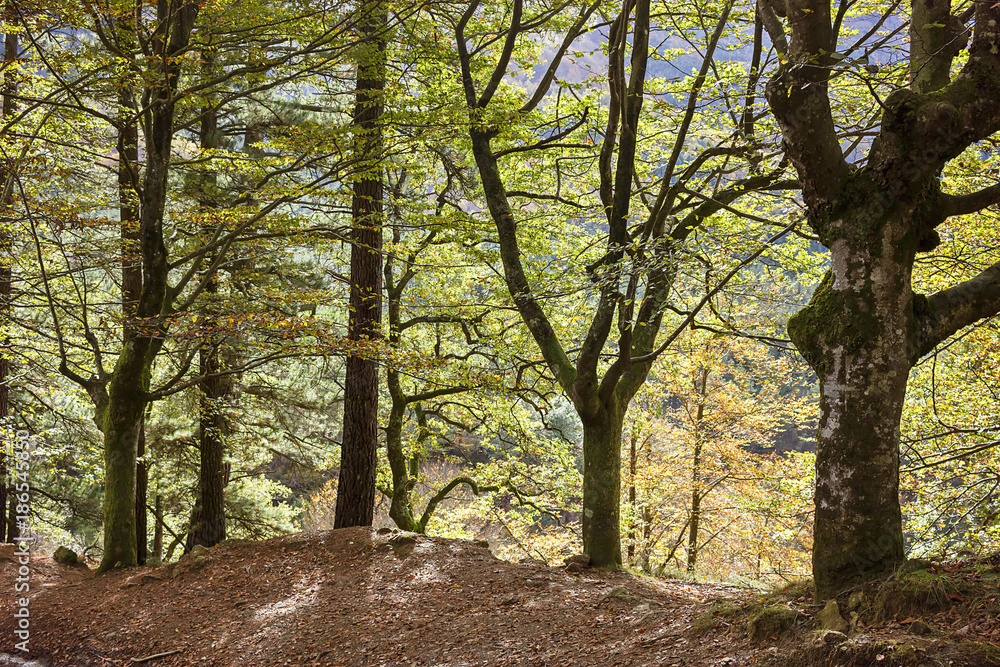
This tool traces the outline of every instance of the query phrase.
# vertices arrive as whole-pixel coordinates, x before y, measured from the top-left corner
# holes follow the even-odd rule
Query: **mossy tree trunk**
[[[889,220],[867,219],[863,210],[846,219],[845,229],[871,230],[861,238],[835,240],[831,248],[832,270],[815,292],[809,305],[789,321],[789,335],[820,378],[820,414],[816,469],[815,514],[813,560],[813,576],[828,590],[840,589],[863,577],[891,570],[905,559],[899,498],[899,427],[908,376],[917,343],[910,273],[917,249],[910,221],[891,216]]]
[[[620,520],[620,485],[621,445],[624,411],[616,401],[612,400],[589,419],[583,422],[583,444],[584,464],[583,487],[583,542],[584,552],[589,555],[593,564],[600,566],[621,565]]]
[[[149,123],[145,144],[146,156],[143,186],[139,199],[140,210],[138,244],[142,265],[142,287],[135,309],[137,324],[134,334],[125,340],[105,392],[92,381],[75,376],[63,366],[62,372],[92,393],[104,436],[104,554],[97,572],[137,565],[136,518],[136,493],[138,440],[149,390],[152,364],[164,341],[165,324],[159,320],[171,301],[168,283],[169,267],[163,233],[163,220],[167,197],[176,99],[174,95],[180,71],[180,54],[186,51],[198,12],[198,3],[187,1],[175,5],[159,4],[156,9],[158,22],[163,27],[154,38],[153,48],[163,66],[150,86]]]
[[[400,529],[423,534],[436,508],[458,484],[465,484],[476,494],[495,487],[480,488],[471,478],[460,476],[449,481],[429,499],[423,513],[419,515],[414,507],[412,492],[418,481],[423,446],[431,436],[423,403],[468,391],[469,387],[460,385],[440,387],[410,394],[406,393],[399,370],[391,367],[387,369],[387,386],[391,404],[385,431],[387,457],[391,472],[391,488],[383,490],[390,499],[389,516]],[[437,232],[431,231],[406,258],[389,253],[386,257],[384,271],[388,327],[388,344],[393,347],[400,346],[402,332],[419,323],[463,323],[461,319],[434,316],[405,320],[402,316],[402,302],[405,291],[417,274],[415,267],[420,253],[435,242]],[[409,409],[415,411],[418,427],[415,451],[408,455],[403,443],[404,419]],[[393,247],[400,247],[401,235],[399,225],[393,225]],[[437,215],[441,215],[448,188],[438,199]]]
[[[789,322],[789,335],[820,378],[821,397],[818,439],[815,537],[813,560],[817,597],[825,598],[858,581],[891,570],[905,559],[898,488],[900,417],[910,368],[956,331],[1000,310],[1000,263],[969,280],[929,296],[912,293],[911,274],[917,253],[931,250],[939,243],[935,228],[950,216],[969,214],[1000,202],[1000,186],[961,196],[943,193],[939,177],[944,166],[973,144],[1000,130],[1000,6],[992,0],[978,0],[966,20],[975,19],[969,60],[955,77],[950,76],[956,37],[937,33],[955,28],[949,1],[914,0],[910,58],[914,74],[909,89],[899,89],[886,98],[880,127],[861,169],[855,169],[844,159],[827,89],[837,43],[829,0],[789,0],[787,18],[791,39],[786,39],[782,19],[769,11],[770,3],[759,3],[767,27],[784,63],[767,88],[767,99],[781,126],[786,150],[800,176],[810,226],[830,251],[831,268],[806,307]]]

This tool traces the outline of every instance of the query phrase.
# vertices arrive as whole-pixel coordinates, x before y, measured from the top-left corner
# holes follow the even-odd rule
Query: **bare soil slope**
[[[531,564],[515,564],[496,560],[485,547],[469,542],[358,528],[297,534],[264,542],[232,542],[189,555],[171,567],[135,569],[96,577],[36,555],[32,558],[31,656],[51,665],[422,665],[604,665],[771,665],[808,646],[808,664],[910,664],[888,649],[851,656],[817,642],[811,631],[815,609],[793,595],[767,601],[793,611],[794,622],[771,631],[747,633],[746,619],[761,602],[760,595],[716,585],[655,581],[622,573],[586,569],[578,573]],[[13,595],[4,592],[0,609],[0,651],[12,652]],[[0,583],[11,591],[16,566],[8,553],[0,550]],[[929,651],[920,653],[921,664],[940,664]],[[945,650],[940,657],[953,660],[955,654]]]

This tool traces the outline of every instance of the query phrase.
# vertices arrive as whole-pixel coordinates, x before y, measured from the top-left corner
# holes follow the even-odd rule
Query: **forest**
[[[594,566],[696,580],[785,583],[812,577],[820,600],[919,558],[978,556],[1000,551],[1000,34],[995,0],[415,0],[6,0],[0,11],[4,39],[0,136],[0,508],[0,543],[36,535],[35,550],[67,546],[108,572],[175,561],[197,547],[325,529],[375,526],[446,538],[485,539],[500,559],[553,564],[580,553]]]

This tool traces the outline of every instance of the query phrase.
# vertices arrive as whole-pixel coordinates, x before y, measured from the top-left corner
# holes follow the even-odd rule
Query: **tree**
[[[359,46],[354,122],[356,158],[365,166],[354,182],[352,204],[350,292],[348,336],[358,347],[349,354],[346,369],[344,419],[335,527],[366,526],[373,522],[376,470],[379,379],[378,364],[371,345],[379,339],[382,304],[382,252],[383,178],[382,174],[384,89],[386,80],[386,45],[387,7],[383,0],[363,0],[358,17],[361,39]]]
[[[610,22],[607,45],[606,87],[611,96],[603,129],[588,127],[590,106],[586,101],[542,106],[564,57],[602,4],[566,2],[538,9],[520,0],[511,1],[500,29],[476,14],[481,3],[472,1],[457,23],[455,33],[469,122],[469,135],[487,208],[497,231],[501,265],[511,297],[550,372],[574,406],[583,426],[583,548],[596,566],[613,566],[621,564],[620,527],[621,442],[624,414],[658,356],[670,343],[657,340],[678,267],[680,250],[712,216],[753,191],[790,187],[781,177],[784,165],[778,162],[769,173],[761,172],[762,155],[754,154],[752,94],[736,109],[726,99],[713,101],[728,110],[715,118],[739,125],[717,145],[684,156],[694,133],[693,117],[707,94],[706,87],[735,3],[725,2],[713,8],[711,20],[694,19],[694,37],[686,37],[702,56],[699,72],[670,92],[686,99],[684,106],[662,103],[654,108],[670,118],[664,124],[675,137],[670,148],[651,156],[638,150],[648,116],[644,116],[651,35],[656,26],[650,1],[626,2]],[[580,306],[590,312],[585,334],[571,348],[557,330],[530,267],[522,257],[524,232],[518,214],[527,204],[513,205],[514,199],[540,206],[550,201],[565,205],[564,217],[581,217],[608,230],[602,241],[602,253],[585,267],[597,299]],[[583,197],[568,204],[558,176],[550,192],[539,192],[546,183],[534,183],[531,191],[512,189],[501,163],[560,147],[583,152],[595,145],[598,201]],[[521,36],[561,14],[564,38],[527,100],[507,95],[503,85]],[[710,174],[728,174],[738,168],[727,161],[743,155],[753,167],[746,176],[720,187]],[[506,135],[513,119],[532,119],[540,128],[534,141]],[[590,210],[598,211],[600,220],[585,217]],[[677,24],[675,17],[663,15],[663,22]],[[557,99],[579,99],[568,92]]]
[[[1000,184],[966,194],[944,193],[939,178],[944,167],[967,150],[974,152],[1000,128],[1000,5],[992,0],[977,0],[969,11],[953,17],[950,1],[913,0],[910,26],[909,85],[884,84],[881,117],[870,144],[855,145],[861,156],[853,166],[839,143],[830,87],[835,78],[860,67],[862,55],[877,54],[881,44],[869,41],[890,16],[902,20],[900,12],[874,18],[871,31],[841,53],[841,33],[850,3],[840,3],[836,14],[827,0],[788,0],[786,13],[780,3],[761,0],[764,23],[783,60],[767,87],[766,98],[780,125],[786,150],[800,177],[809,226],[830,252],[831,268],[804,309],[789,321],[788,334],[820,379],[821,392],[818,440],[813,570],[818,598],[825,598],[863,578],[889,571],[905,560],[899,493],[900,419],[910,368],[955,332],[1000,310],[1000,264],[995,264],[975,277],[927,296],[913,292],[911,280],[915,258],[939,244],[938,227],[950,217],[972,213],[1000,202]],[[968,60],[954,73],[953,63],[967,40],[966,22],[973,21]]]
[[[12,270],[11,266],[12,240],[12,205],[14,190],[14,156],[5,151],[0,168],[0,222],[3,226],[0,230],[0,326],[4,329],[2,346],[0,350],[0,428],[5,434],[11,423],[9,405],[11,338],[7,329],[12,317]],[[0,141],[6,140],[11,133],[14,120],[17,74],[14,65],[18,57],[18,34],[12,31],[4,35],[4,63],[0,123],[4,124],[0,132]],[[0,543],[13,541],[16,536],[14,522],[6,520],[6,512],[9,490],[8,479],[7,449],[5,445],[0,454]],[[11,2],[6,2],[4,8],[5,16],[12,13]]]

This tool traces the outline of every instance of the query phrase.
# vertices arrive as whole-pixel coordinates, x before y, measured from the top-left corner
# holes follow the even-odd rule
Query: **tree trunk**
[[[700,524],[700,504],[702,499],[701,490],[700,468],[701,460],[701,443],[697,442],[695,450],[692,471],[692,490],[686,570],[690,573],[695,573],[698,549],[698,536]]]
[[[630,445],[629,458],[629,501],[632,513],[636,517],[629,529],[627,537],[628,542],[627,555],[627,561],[630,566],[635,566],[636,538],[637,540],[636,525],[638,518],[638,514],[636,506],[636,501],[637,497],[636,488],[637,456],[637,434],[633,432],[630,436],[629,441]]]
[[[617,405],[605,405],[594,418],[583,422],[584,475],[583,480],[583,549],[590,557],[592,564],[599,567],[621,565],[620,524],[620,489],[621,441],[624,415]]]
[[[359,24],[363,35],[359,58],[354,119],[356,153],[364,170],[354,181],[352,203],[351,256],[351,280],[348,337],[356,346],[348,358],[346,366],[344,417],[337,501],[334,528],[372,525],[374,512],[379,380],[378,365],[369,342],[378,340],[381,319],[383,182],[381,173],[383,93],[386,71],[384,31],[387,19],[387,7],[381,0],[369,0],[363,4]]]
[[[808,306],[790,320],[788,334],[821,379],[820,417],[817,445],[813,570],[818,598],[824,598],[852,582],[890,571],[905,560],[899,497],[899,424],[917,333],[910,277],[917,246],[911,221],[867,219],[864,207],[858,206],[848,228],[872,231],[858,238],[837,238],[830,246],[832,268],[816,290]],[[862,174],[856,181],[867,181]]]
[[[140,420],[137,443],[136,484],[135,506],[136,526],[137,566],[147,565],[148,549],[147,541],[148,531],[146,505],[148,485],[148,469],[143,459],[146,452],[144,430],[144,415]]]
[[[13,314],[12,303],[12,272],[11,263],[13,247],[11,233],[5,228],[0,231],[0,322],[9,323]],[[18,38],[16,33],[5,34],[4,45],[4,72],[2,110],[3,125],[14,114],[16,87],[12,63],[17,58]],[[9,368],[11,352],[11,339],[8,333],[4,336],[0,352],[0,428],[11,425],[9,406]],[[6,530],[7,522],[2,518],[7,505],[8,491],[13,485],[8,486],[8,473],[13,473],[13,467],[8,471],[5,451],[0,450],[0,543],[13,541],[13,528]],[[0,165],[0,198],[3,214],[0,220],[12,222],[13,166],[12,162]],[[9,21],[13,21],[11,2],[6,7]]]
[[[152,559],[157,563],[162,563],[163,553],[163,538],[164,534],[163,521],[162,496],[159,493],[155,496],[154,507],[154,522],[155,520],[152,554]]]
[[[224,402],[231,385],[228,377],[208,377],[223,370],[217,344],[200,351],[200,374],[205,377],[200,386],[202,394],[199,398],[200,428],[199,446],[200,456],[198,494],[184,551],[189,552],[194,545],[213,546],[226,539],[226,523],[224,497],[226,474],[224,462],[225,440],[228,424],[224,411]]]
[[[416,475],[411,477],[402,442],[402,434],[403,420],[407,404],[400,385],[398,372],[391,370],[387,373],[387,382],[392,403],[386,430],[386,450],[392,476],[392,494],[389,511],[389,516],[400,529],[413,532],[423,532],[413,512],[411,496],[412,487],[416,481]]]
[[[189,552],[195,545],[211,547],[226,539],[226,525],[224,490],[226,484],[225,457],[225,438],[228,432],[228,420],[225,413],[225,401],[232,387],[230,376],[211,377],[225,371],[223,348],[226,344],[224,336],[218,334],[218,308],[219,276],[213,265],[217,256],[213,251],[205,258],[211,272],[204,291],[206,304],[202,311],[200,325],[203,332],[199,354],[199,373],[203,378],[199,387],[199,480],[196,500],[185,545],[185,552]],[[217,176],[212,169],[206,169],[195,178],[199,206],[210,211],[219,204]],[[201,148],[208,150],[217,149],[221,145],[216,111],[209,105],[203,109],[200,136]],[[206,46],[202,53],[202,68],[207,78],[216,75],[216,59],[211,46]],[[206,241],[211,238],[215,222],[210,220],[205,231]]]
[[[695,444],[692,461],[692,476],[691,507],[689,525],[689,534],[686,569],[690,573],[695,572],[698,552],[698,538],[701,514],[700,507],[702,498],[701,469],[704,440],[703,424],[705,404],[707,393],[707,382],[710,370],[703,367],[700,379],[700,386],[696,383],[696,391],[699,401],[695,416],[694,428]]]
[[[8,493],[9,503],[9,510],[7,518],[7,536],[8,542],[13,543],[20,537],[20,532],[17,525],[17,513],[16,509],[17,501],[15,493]],[[0,519],[2,519],[3,509],[4,508],[0,507]]]
[[[136,523],[136,463],[139,433],[141,429],[145,400],[139,392],[148,390],[150,364],[135,358],[143,355],[141,350],[137,351],[134,342],[129,342],[124,349],[109,387],[109,402],[104,414],[104,463],[105,471],[104,494],[104,555],[97,572],[104,572],[120,566],[128,567],[137,564]]]
[[[142,292],[142,269],[140,251],[139,222],[140,214],[137,188],[138,150],[138,133],[134,91],[123,88],[119,93],[119,117],[120,127],[117,147],[119,155],[118,172],[120,231],[122,242],[122,276],[121,287],[123,326],[123,342],[132,338],[136,334],[135,325],[136,308]],[[137,564],[142,565],[146,564],[147,550],[146,494],[148,485],[148,470],[142,458],[145,454],[144,421],[140,425],[137,447],[136,478],[136,524]]]

